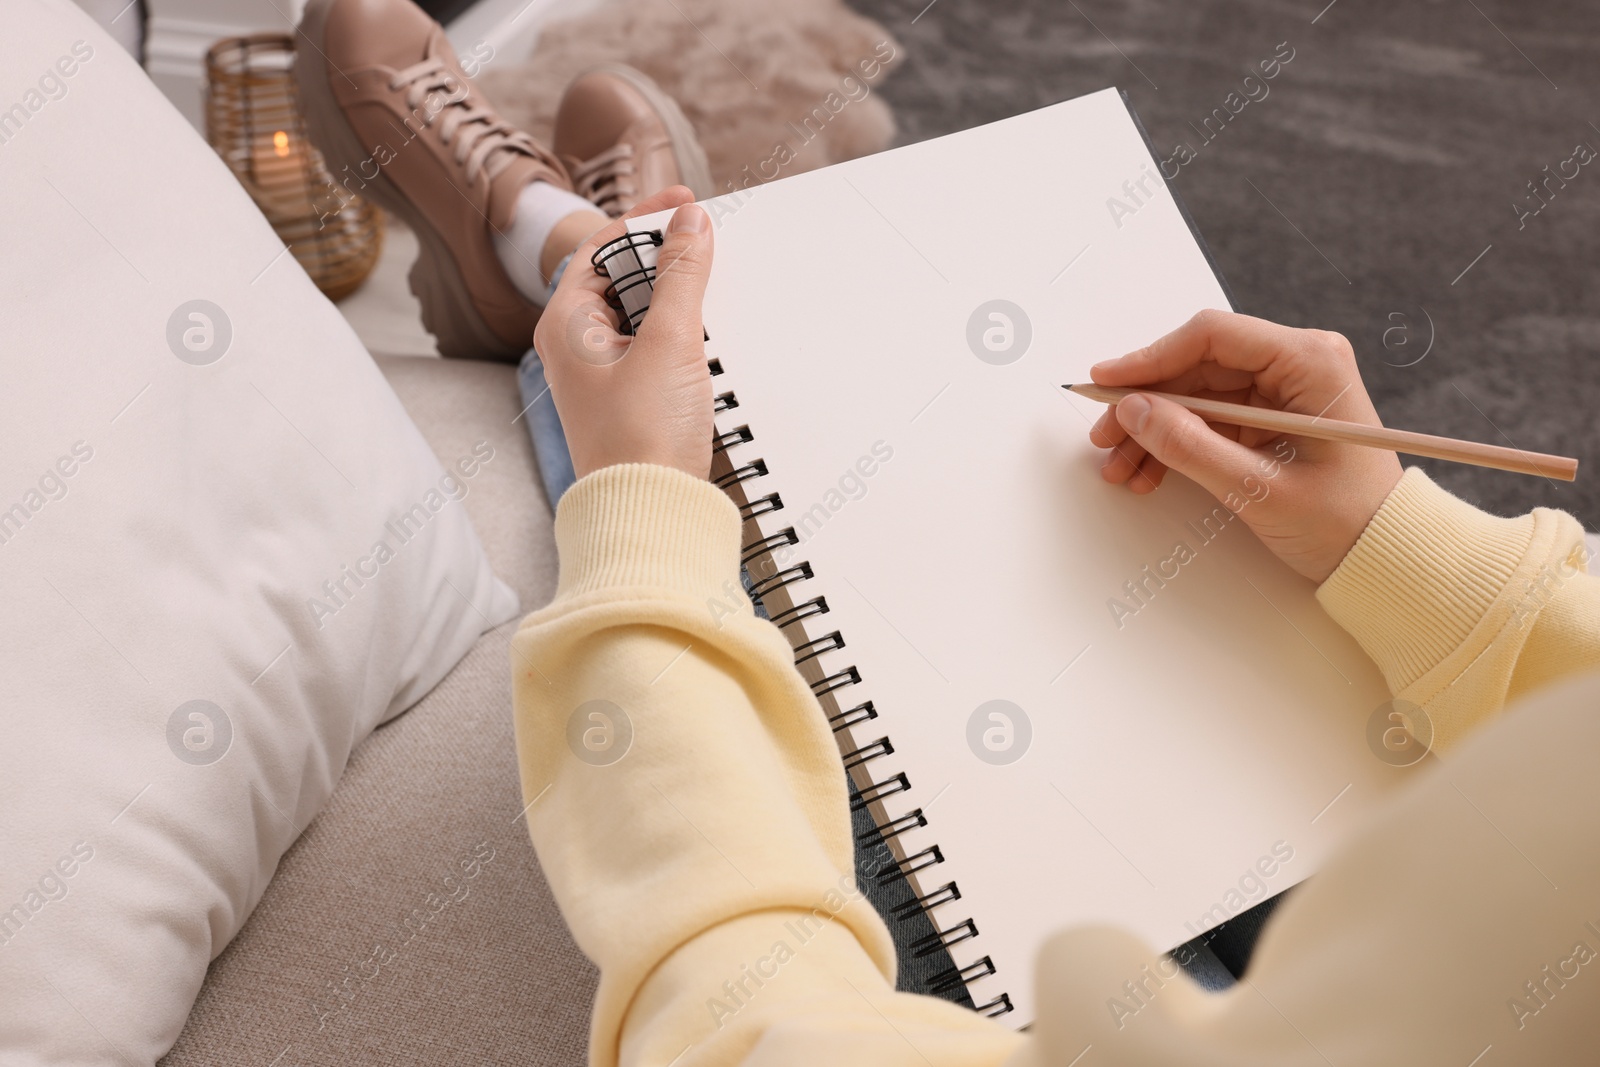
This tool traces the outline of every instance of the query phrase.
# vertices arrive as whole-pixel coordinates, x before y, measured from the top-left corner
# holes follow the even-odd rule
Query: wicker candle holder
[[[209,140],[321,291],[335,301],[355,291],[371,272],[382,249],[383,216],[372,204],[335,185],[321,155],[308,138],[291,71],[294,54],[293,38],[276,33],[221,39],[207,51],[206,135]]]

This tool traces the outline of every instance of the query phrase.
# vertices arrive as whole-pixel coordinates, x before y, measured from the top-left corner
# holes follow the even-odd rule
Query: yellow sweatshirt
[[[1395,694],[1427,710],[1441,758],[1277,910],[1243,982],[1221,995],[1203,992],[1131,935],[1103,927],[1059,932],[1037,959],[1039,1019],[1026,1036],[943,1000],[894,992],[894,953],[885,926],[851,881],[854,858],[845,782],[833,736],[782,635],[738,597],[739,520],[733,504],[709,483],[666,468],[630,464],[594,472],[564,495],[555,523],[562,571],[554,602],[525,620],[513,647],[519,761],[530,830],[548,880],[578,943],[601,970],[589,1051],[592,1065],[1056,1065],[1453,1065],[1600,1063],[1600,673],[1600,615],[1600,582],[1584,574],[1583,531],[1569,515],[1543,509],[1515,520],[1487,516],[1409,470],[1318,598],[1379,665]],[[1498,716],[1508,701],[1541,690],[1514,714]],[[736,616],[712,609],[739,598]]]

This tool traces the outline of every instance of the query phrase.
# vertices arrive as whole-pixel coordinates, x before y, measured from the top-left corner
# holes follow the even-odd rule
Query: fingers
[[[1126,439],[1126,432],[1117,420],[1115,414],[1115,406],[1108,406],[1091,428],[1089,436],[1091,443],[1100,448],[1114,448]]]
[[[1149,454],[1142,446],[1132,439],[1126,439],[1107,455],[1101,469],[1101,477],[1110,484],[1125,484],[1136,494],[1148,493],[1159,487],[1168,468]]]
[[[1115,404],[1107,407],[1091,428],[1089,435],[1091,443],[1100,448],[1116,448],[1127,439],[1127,433],[1117,418]],[[1181,394],[1255,406],[1265,406],[1260,397],[1247,390],[1217,390],[1198,388],[1184,388],[1174,383],[1162,383],[1155,391]],[[1213,431],[1254,448],[1280,435],[1272,431],[1247,429],[1222,423],[1211,424]]]
[[[660,334],[692,333],[695,343],[701,340],[701,308],[712,264],[713,243],[709,215],[697,205],[688,204],[679,208],[668,224],[658,259],[658,268],[653,287],[650,310],[639,330],[641,340]]]
[[[1104,475],[1108,481],[1127,481],[1135,492],[1152,492],[1168,467],[1194,480],[1220,500],[1235,492],[1260,460],[1256,452],[1212,430],[1200,417],[1169,400],[1138,394],[1123,399],[1114,410],[1116,422],[1129,438],[1107,462]],[[1147,455],[1133,464],[1131,448],[1135,446]]]
[[[1091,367],[1092,380],[1103,385],[1153,389],[1159,391],[1191,393],[1203,388],[1222,391],[1254,388],[1288,410],[1317,409],[1359,378],[1350,344],[1339,334],[1294,328],[1230,312],[1206,309],[1149,346]]]
[[[1294,348],[1294,329],[1260,319],[1218,310],[1206,310],[1198,313],[1186,323],[1145,347],[1115,359],[1096,364],[1090,371],[1096,383],[1109,386],[1136,386],[1175,379],[1204,362],[1214,362],[1226,368],[1256,373],[1266,369],[1283,351]]]
[[[573,253],[572,264],[563,279],[563,287],[570,281],[576,286],[601,292],[611,283],[609,278],[595,272],[589,265],[594,255],[604,245],[621,237],[628,232],[628,220],[673,208],[692,202],[694,198],[691,191],[682,185],[670,187],[642,201],[622,217],[613,221],[595,233]]]
[[[626,234],[628,220],[692,202],[693,194],[684,186],[673,186],[639,203],[633,210],[599,230],[573,252],[572,261],[544,311],[535,332],[534,344],[547,361],[559,361],[563,354],[574,354],[587,363],[603,366],[616,362],[627,350],[631,338],[618,332],[615,312],[605,303],[604,294],[611,283],[610,277],[593,269],[591,259],[600,248]]]
[[[1117,420],[1115,407],[1109,407],[1091,431],[1091,441],[1098,446],[1111,450],[1102,463],[1101,477],[1110,484],[1126,484],[1136,494],[1148,493],[1159,487],[1168,468],[1161,461],[1150,455],[1140,443],[1129,436],[1128,432]]]
[[[1098,384],[1186,394],[1239,392],[1272,408],[1365,422],[1375,420],[1350,343],[1339,334],[1316,330],[1299,329],[1229,312],[1206,310],[1149,346],[1091,367],[1092,378]]]

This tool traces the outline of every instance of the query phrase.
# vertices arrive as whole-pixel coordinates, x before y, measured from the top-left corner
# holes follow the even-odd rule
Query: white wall
[[[220,38],[267,31],[291,32],[303,9],[305,0],[147,0],[150,12],[146,41],[146,66],[151,78],[195,126],[203,130],[204,55],[211,45]]]
[[[136,0],[75,0],[76,4],[85,11],[111,35],[128,53],[137,57],[143,29],[143,14]]]
[[[307,0],[148,0],[150,15],[146,45],[146,67],[153,80],[191,122],[203,132],[204,54],[218,38],[271,31],[292,33]],[[600,6],[609,0],[482,0],[448,26],[447,35],[459,54],[485,54],[480,45],[488,45],[495,64],[519,61],[531,54],[541,26],[552,20]],[[100,2],[124,6],[128,0],[77,0],[86,7]]]

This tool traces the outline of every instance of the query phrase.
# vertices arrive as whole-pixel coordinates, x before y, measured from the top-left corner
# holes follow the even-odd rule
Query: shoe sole
[[[422,250],[407,275],[411,290],[421,304],[423,325],[435,338],[440,354],[448,358],[475,358],[517,363],[532,344],[531,335],[522,346],[509,344],[496,334],[477,310],[449,246],[413,202],[381,169],[370,180],[359,172],[370,156],[333,94],[325,51],[325,25],[334,0],[309,0],[298,29],[313,46],[314,55],[298,48],[293,66],[301,107],[314,143],[323,151],[331,171],[349,170],[363,183],[358,194],[404,221],[418,237]]]
[[[619,64],[605,64],[592,69],[621,78],[643,95],[662,118],[672,143],[674,156],[683,184],[690,188],[697,200],[704,200],[715,194],[708,159],[694,129],[676,101],[647,76],[634,68]]]

